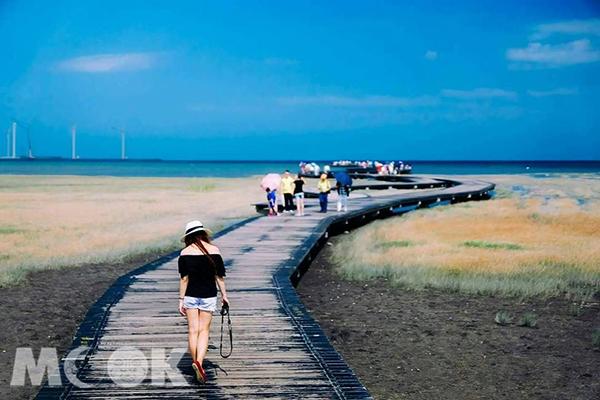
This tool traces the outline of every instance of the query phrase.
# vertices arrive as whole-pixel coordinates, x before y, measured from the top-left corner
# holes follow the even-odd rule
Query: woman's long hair
[[[199,231],[185,237],[185,242],[186,246],[196,245],[205,256],[207,256],[213,268],[213,271],[216,276],[216,265],[210,254],[206,248],[203,242],[211,244],[210,235],[205,231]]]

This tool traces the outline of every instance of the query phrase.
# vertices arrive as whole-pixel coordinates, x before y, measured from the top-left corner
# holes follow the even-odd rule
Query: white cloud
[[[158,58],[157,53],[125,53],[123,54],[102,54],[72,58],[59,63],[59,68],[63,70],[76,72],[101,73],[119,71],[129,71],[147,69],[153,66],[156,62]]]
[[[421,96],[412,98],[376,95],[363,97],[346,97],[326,95],[320,96],[299,96],[279,98],[278,103],[286,105],[299,105],[303,106],[308,105],[351,107],[363,107],[367,108],[386,107],[410,107],[431,106],[439,103],[439,99],[434,96]]]
[[[255,113],[263,109],[259,105],[255,104],[251,105],[235,104],[225,104],[203,103],[197,103],[193,104],[188,104],[186,107],[189,111],[211,113],[225,113],[229,114],[234,113],[238,114],[249,113]]]
[[[349,97],[330,95],[319,95],[317,96],[300,96],[282,97],[276,99],[277,103],[287,106],[325,106],[336,107],[373,109],[380,108],[397,108],[402,109],[411,108],[444,106],[439,95],[425,95],[414,97],[401,97],[381,95],[374,95],[362,97]],[[471,90],[457,90],[445,89],[441,91],[441,97],[469,100],[475,100],[499,98],[514,100],[518,97],[516,92],[501,89],[479,88]]]
[[[555,34],[574,35],[595,35],[600,36],[600,19],[592,19],[588,20],[576,20],[559,22],[555,23],[541,24],[535,27],[534,31],[529,40],[535,41],[547,38]]]
[[[525,48],[512,48],[507,50],[507,59],[517,62],[509,67],[516,69],[522,68],[527,69],[536,68],[553,68],[600,61],[600,51],[592,49],[588,38],[558,45],[542,44],[537,42],[531,43]]]
[[[439,52],[430,50],[425,53],[425,59],[430,60],[432,61],[437,59],[438,55],[438,53]]]
[[[468,102],[457,104],[453,107],[446,108],[439,113],[439,118],[441,118],[453,122],[460,122],[470,120],[479,121],[483,121],[495,119],[502,119],[509,120],[518,118],[525,114],[526,110],[521,107],[513,105],[503,106],[495,106],[480,102]]]
[[[489,99],[494,98],[517,99],[517,93],[513,91],[509,91],[501,89],[483,88],[477,88],[472,90],[461,90],[443,89],[441,92],[444,97],[464,99]]]
[[[560,95],[577,95],[578,93],[578,89],[576,88],[557,88],[552,90],[544,91],[537,91],[529,90],[527,91],[530,96],[538,98],[540,97],[544,97]]]
[[[299,64],[299,61],[291,59],[281,58],[269,58],[264,60],[264,63],[268,65],[281,66],[294,66]]]

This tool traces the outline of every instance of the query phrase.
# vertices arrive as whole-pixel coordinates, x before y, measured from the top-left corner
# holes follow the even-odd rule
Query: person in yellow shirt
[[[284,178],[281,181],[282,192],[284,197],[284,212],[289,213],[293,212],[294,207],[293,198],[294,186],[295,188],[294,180],[291,176],[289,170],[285,170]]]
[[[320,212],[325,214],[327,211],[328,199],[328,195],[331,189],[331,184],[327,179],[327,175],[328,174],[324,173],[320,175],[320,180],[318,184],[319,197],[319,201],[321,209]]]

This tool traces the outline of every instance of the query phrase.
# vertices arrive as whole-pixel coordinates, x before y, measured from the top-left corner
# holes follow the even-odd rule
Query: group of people
[[[321,168],[319,164],[313,162],[309,163],[305,162],[300,162],[299,165],[300,173],[304,175],[307,175],[320,176],[321,172]],[[328,174],[331,172],[331,167],[328,165],[324,165],[323,170],[322,172]]]
[[[397,175],[403,173],[410,172],[412,168],[411,164],[405,163],[402,161],[397,161],[383,162],[366,160],[364,161],[356,161],[343,160],[339,161],[333,161],[333,167],[354,167],[360,169],[377,171],[376,172],[381,175]]]
[[[392,161],[388,163],[383,163],[375,161],[374,165],[379,175],[397,175],[403,172],[409,171],[413,168],[410,164],[406,164],[401,161],[396,162]]]
[[[293,213],[296,207],[296,216],[305,216],[304,191],[305,180],[298,173],[293,179],[289,170],[286,170],[280,184],[284,202],[284,213]],[[317,187],[319,195],[320,213],[326,213],[328,208],[328,196],[331,191],[331,184],[328,179],[328,173],[322,172]],[[351,189],[349,185],[344,185],[337,181],[336,188],[338,194],[337,209],[338,212],[348,210],[348,199]],[[279,216],[277,202],[276,189],[266,188],[269,211],[269,216]],[[294,200],[295,198],[296,204],[294,208]]]
[[[318,176],[320,175],[321,167],[317,164],[313,162],[311,163],[304,162],[300,162],[299,165],[300,170],[301,174]]]
[[[412,165],[401,161],[395,161],[383,162],[366,160],[364,161],[359,161],[339,160],[332,163],[333,167],[347,167],[357,172],[363,172],[376,173],[380,175],[398,175],[404,173],[409,173],[412,169]],[[330,175],[331,169],[330,165],[324,165],[322,169],[319,164],[312,162],[299,162],[300,174],[305,175],[320,176],[321,172]]]
[[[294,207],[294,197],[296,200],[296,216],[300,217],[305,215],[304,212],[304,189],[305,181],[298,173],[295,178],[292,178],[289,170],[286,170],[280,184],[282,190],[284,201],[284,213],[293,213]],[[276,189],[266,188],[268,205],[269,205],[269,216],[275,216],[279,215],[277,203]]]

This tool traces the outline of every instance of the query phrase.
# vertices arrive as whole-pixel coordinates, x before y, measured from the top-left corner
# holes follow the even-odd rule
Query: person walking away
[[[338,181],[336,185],[337,192],[338,194],[337,207],[337,211],[339,212],[343,210],[345,213],[348,209],[347,208],[347,204],[349,192],[349,186],[345,185]]]
[[[269,216],[277,216],[278,214],[275,190],[271,191],[268,187],[266,190],[267,194],[267,198],[269,210]]]
[[[202,365],[209,343],[209,337],[212,314],[217,309],[217,285],[221,294],[221,305],[229,304],[224,280],[225,274],[224,262],[218,248],[211,243],[210,236],[212,232],[204,227],[198,220],[187,223],[184,234],[180,239],[186,246],[181,252],[178,261],[178,270],[180,274],[179,303],[178,308],[180,315],[187,317],[189,350],[193,361],[192,367],[195,371],[197,380],[201,383],[206,383],[206,375]]]
[[[320,212],[325,214],[327,211],[328,199],[328,195],[331,189],[331,185],[327,178],[327,174],[324,173],[320,175],[320,180],[318,184],[319,197],[319,201],[321,209]]]
[[[296,204],[297,210],[296,216],[304,216],[304,197],[303,186],[305,183],[304,179],[298,173],[294,182],[294,196],[296,200]]]
[[[292,213],[294,206],[293,199],[294,195],[294,179],[290,175],[290,171],[286,169],[284,177],[281,181],[282,192],[284,197],[284,213]]]

